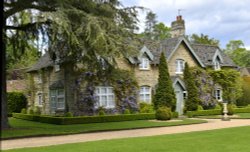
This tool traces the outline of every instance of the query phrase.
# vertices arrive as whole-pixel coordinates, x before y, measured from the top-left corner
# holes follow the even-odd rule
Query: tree
[[[146,16],[145,29],[144,34],[145,32],[145,36],[149,39],[153,39],[152,33],[154,32],[154,28],[157,22],[156,17],[157,17],[156,14],[151,11],[149,11]]]
[[[172,86],[172,82],[170,78],[169,72],[168,71],[168,67],[164,53],[162,52],[160,57],[159,70],[158,87],[157,85],[155,96],[154,94],[153,100],[154,106],[156,110],[160,107],[165,106],[166,106],[172,109],[173,112],[175,109],[176,103],[176,99],[173,87]]]
[[[244,47],[244,43],[240,40],[231,40],[226,46],[225,53],[231,57],[231,58],[234,62],[235,63],[240,66],[245,67],[246,67],[250,66],[250,51],[248,50]]]
[[[217,40],[213,38],[209,38],[209,36],[207,35],[202,34],[198,35],[197,34],[193,34],[187,38],[193,43],[206,44],[210,45],[214,45],[218,46],[219,44],[219,40]]]
[[[136,42],[133,31],[136,27],[137,21],[137,7],[124,8],[118,0],[102,0],[98,1],[94,0],[81,0],[77,1],[67,0],[62,1],[54,0],[4,0],[4,23],[3,27],[4,31],[3,36],[3,44],[5,44],[13,38],[10,45],[16,46],[14,51],[24,51],[29,41],[38,38],[41,34],[47,43],[50,53],[54,60],[57,59],[62,59],[61,61],[72,60],[74,65],[78,62],[85,64],[92,65],[94,66],[88,66],[90,70],[97,69],[104,61],[109,66],[113,66],[115,62],[114,58],[123,55],[127,56],[135,52],[134,42]],[[6,50],[3,48],[2,55],[2,65],[5,65],[1,68],[3,88],[1,94],[2,104],[1,124],[3,129],[8,127],[8,122],[6,108],[6,99],[5,56]],[[18,19],[20,13],[29,10],[33,10],[30,23],[20,23]],[[20,31],[25,33],[21,38],[19,32]],[[7,31],[13,31],[10,37]],[[7,20],[12,22],[11,24],[7,24]]]
[[[163,40],[171,37],[170,30],[171,30],[169,26],[168,28],[164,23],[160,22],[160,23],[155,24],[154,29],[154,33],[153,31],[154,37],[153,35],[154,39],[155,40]]]
[[[200,99],[199,98],[199,94],[198,89],[195,84],[194,77],[191,73],[190,70],[188,63],[186,61],[184,71],[184,80],[188,94],[187,99],[185,101],[185,106],[187,111],[193,111],[197,110],[199,103],[201,103]]]

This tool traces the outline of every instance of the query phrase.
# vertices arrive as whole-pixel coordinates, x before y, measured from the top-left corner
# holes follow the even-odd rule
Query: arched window
[[[181,59],[177,59],[176,62],[176,72],[174,73],[178,74],[182,74],[185,66],[185,61]]]
[[[140,94],[139,92],[140,98],[140,102],[152,103],[151,102],[151,88],[148,86],[141,86],[140,89]]]

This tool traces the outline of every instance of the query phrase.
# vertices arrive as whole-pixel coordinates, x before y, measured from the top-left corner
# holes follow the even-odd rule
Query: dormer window
[[[183,74],[183,72],[185,65],[185,61],[181,59],[177,59],[176,62],[176,72],[174,73],[179,74]]]
[[[221,70],[221,68],[220,63],[218,59],[216,59],[214,63],[214,70]]]
[[[149,70],[149,65],[150,67],[149,60],[149,59],[145,57],[144,56],[141,60],[141,63],[139,65],[139,69],[144,70]]]

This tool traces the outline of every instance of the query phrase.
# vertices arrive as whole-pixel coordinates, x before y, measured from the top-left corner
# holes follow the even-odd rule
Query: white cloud
[[[225,44],[229,42],[229,40],[242,40],[245,44],[245,46],[250,46],[250,10],[249,8],[250,4],[250,0],[237,0],[239,1],[231,0],[154,0],[156,1],[148,0],[122,0],[123,3],[127,5],[132,5],[143,6],[150,9],[157,14],[159,22],[164,22],[168,27],[178,14],[178,9],[184,9],[181,13],[185,20],[186,26],[186,33],[189,34],[195,33],[199,34],[201,33],[206,34],[221,41],[221,47],[225,47]],[[140,19],[144,19],[146,15],[141,13]],[[140,25],[140,27],[144,28],[144,25]]]

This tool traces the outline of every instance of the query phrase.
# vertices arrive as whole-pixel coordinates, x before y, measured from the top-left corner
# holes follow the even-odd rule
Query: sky
[[[250,50],[250,0],[121,0],[121,3],[125,6],[142,6],[149,9],[154,12],[157,16],[157,22],[163,22],[165,25],[170,27],[172,21],[176,20],[176,16],[178,16],[178,9],[182,9],[181,13],[182,17],[185,21],[186,35],[196,34],[200,34],[202,33],[220,41],[220,46],[223,50],[225,48],[227,43],[231,40],[242,40],[248,50]],[[144,25],[146,12],[140,11],[139,14],[140,24],[139,26],[142,32]]]

